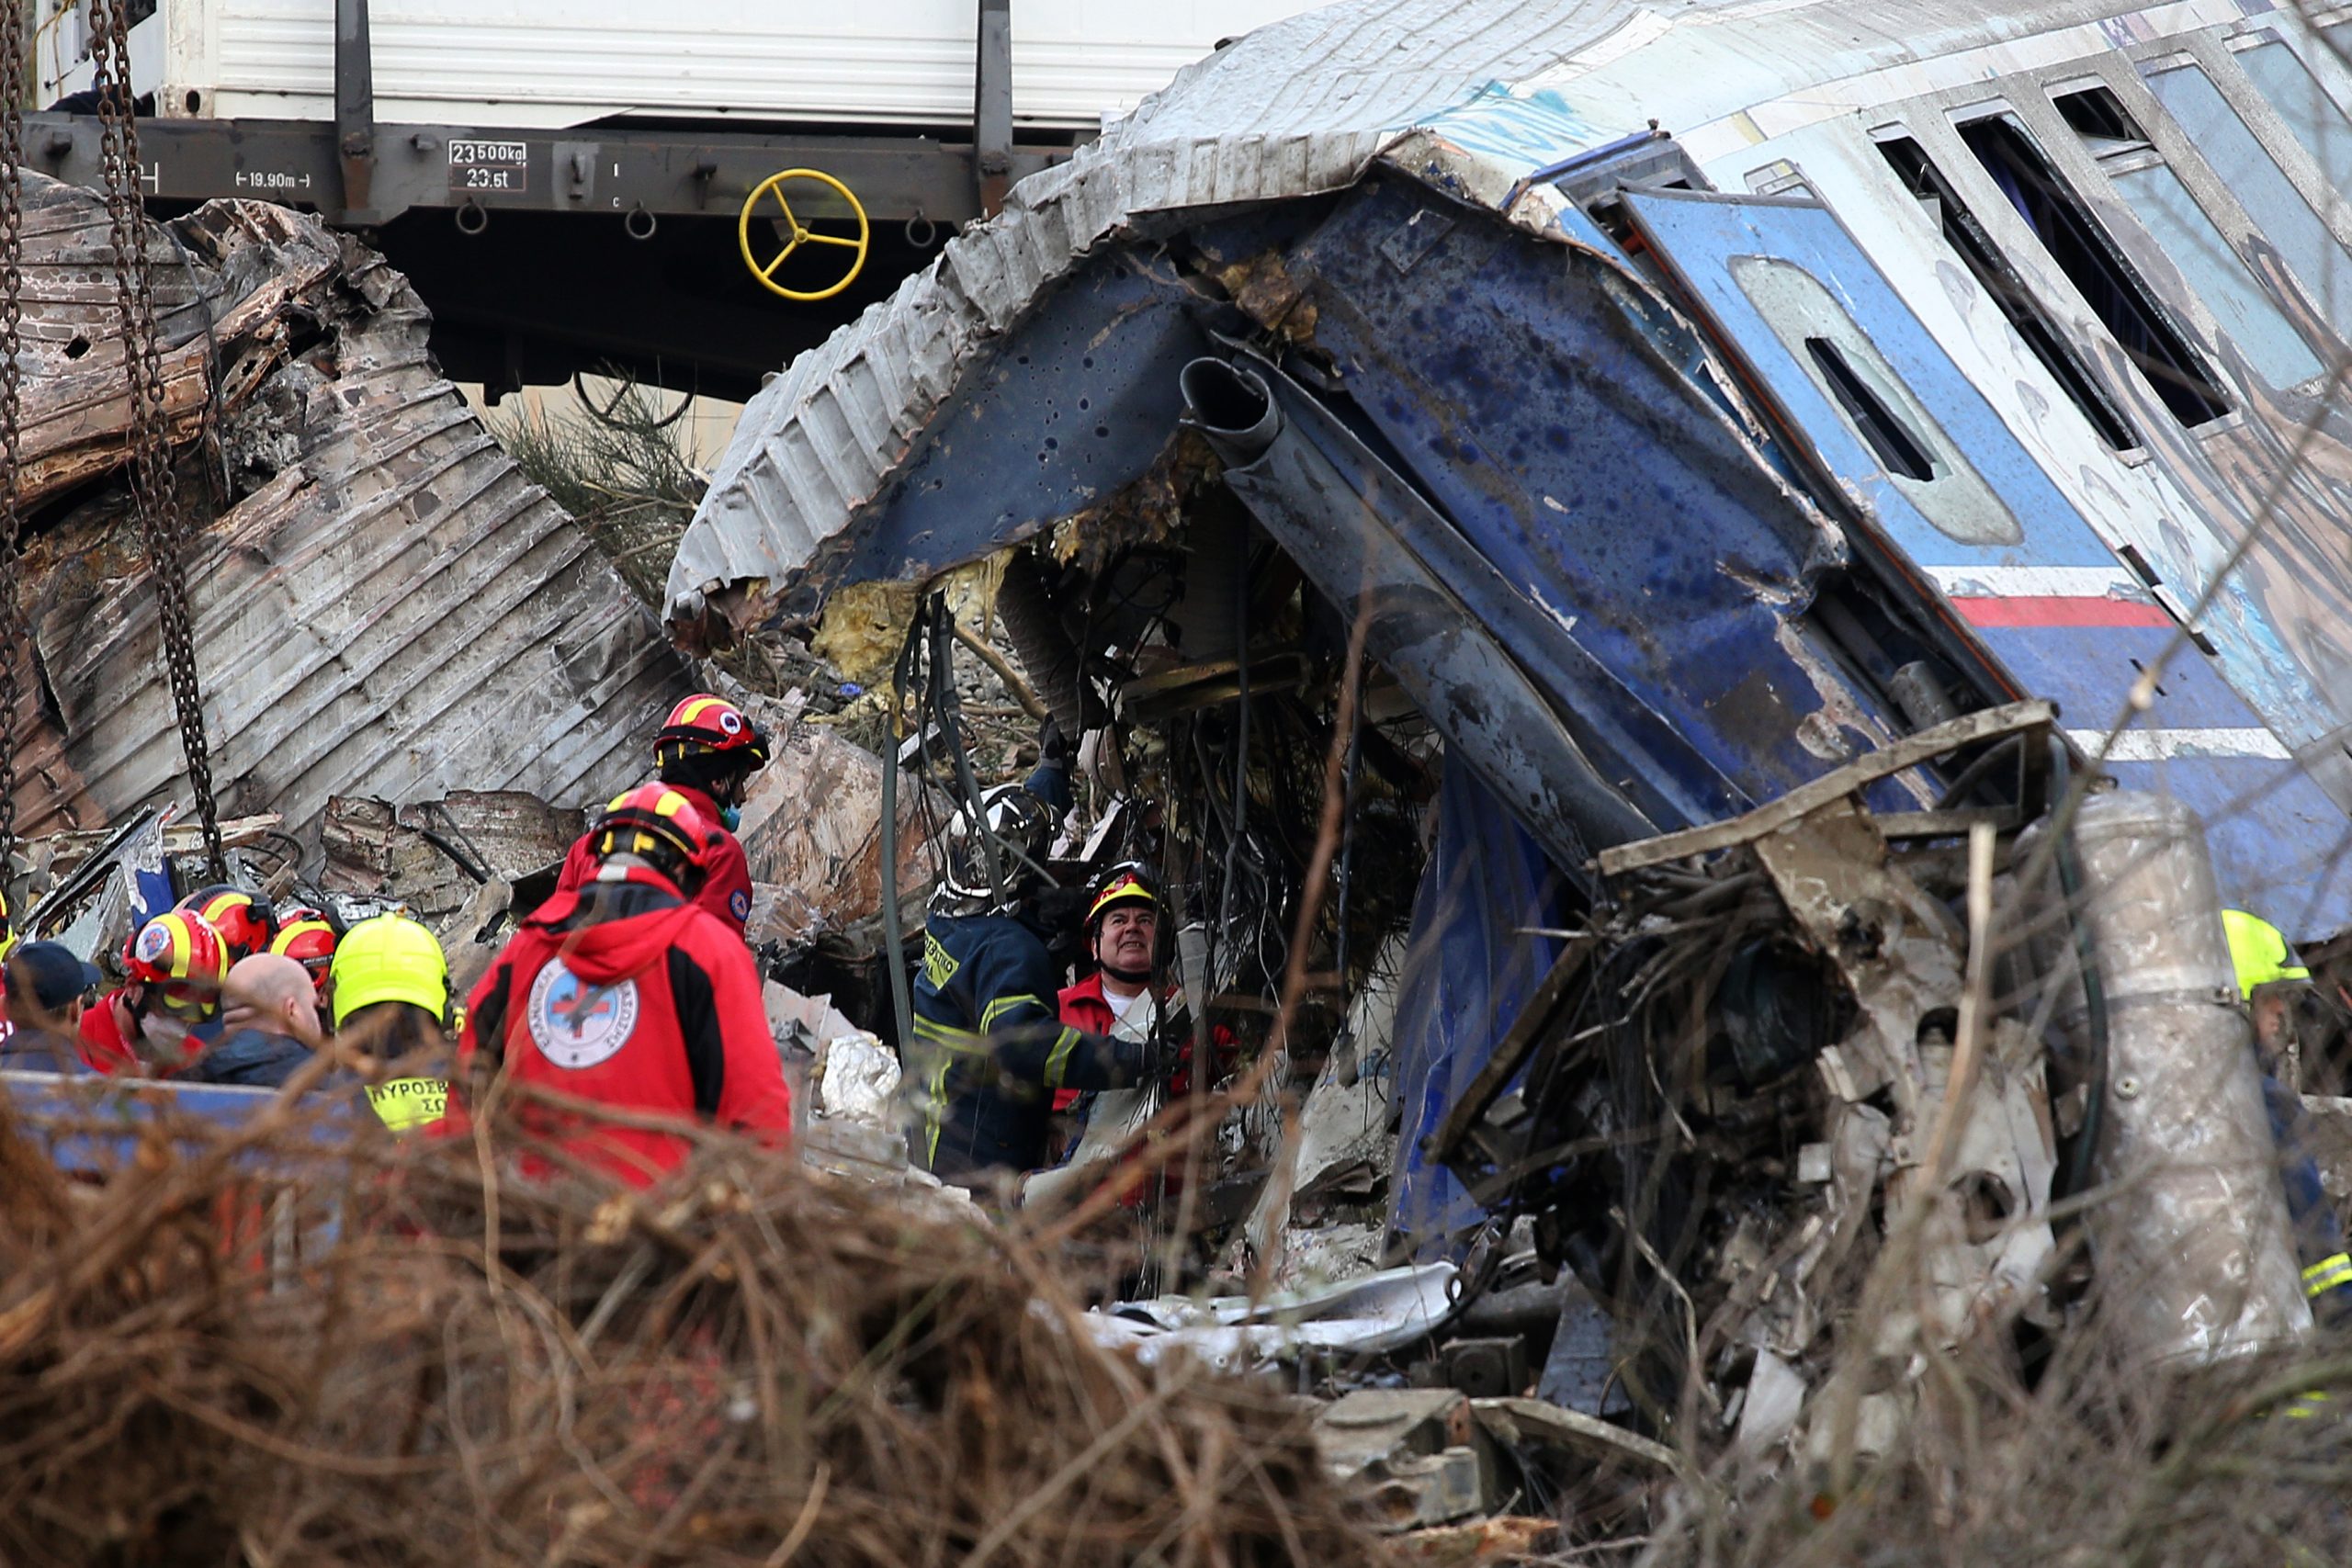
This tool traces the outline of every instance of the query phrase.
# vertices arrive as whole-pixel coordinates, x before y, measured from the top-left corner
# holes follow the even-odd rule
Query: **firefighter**
[[[204,887],[182,899],[175,908],[202,916],[221,937],[231,965],[252,954],[268,951],[277,927],[270,904],[245,890],[226,883]]]
[[[2241,999],[2247,1009],[2260,1071],[2263,1095],[2278,1158],[2307,1299],[2321,1320],[2339,1326],[2352,1322],[2352,1257],[2303,1135],[2303,1114],[2299,1096],[2281,1075],[2292,1076],[2296,1060],[2294,1014],[2299,994],[2309,987],[2310,976],[2278,927],[2245,910],[2226,909],[2222,919]]]
[[[770,761],[768,740],[747,716],[722,697],[700,693],[676,705],[657,735],[654,750],[658,781],[680,794],[718,834],[718,842],[701,886],[691,896],[694,901],[728,922],[741,937],[751,912],[752,884],[745,854],[734,833],[752,775]],[[558,892],[573,892],[595,876],[599,831],[594,829],[572,845],[558,882]]]
[[[915,1162],[949,1181],[970,1188],[996,1173],[1015,1174],[1046,1165],[1057,1092],[1119,1088],[1148,1077],[1159,1065],[1149,1037],[1123,1039],[1067,1025],[1046,998],[1059,993],[1039,908],[1051,824],[1050,808],[1024,785],[1004,784],[986,793],[978,820],[968,807],[951,823],[946,872],[933,896],[913,998],[914,1060],[925,1088],[925,1120],[913,1133]]]
[[[466,1088],[495,1076],[581,1100],[743,1130],[778,1147],[789,1141],[792,1101],[765,1015],[757,968],[736,927],[695,898],[716,869],[741,868],[741,851],[686,791],[656,783],[615,799],[593,837],[594,877],[573,889],[561,889],[526,919],[469,998],[449,1127],[466,1126]],[[526,1128],[558,1142],[572,1157],[646,1187],[684,1161],[692,1145],[680,1134],[555,1111],[526,1101],[517,1111]],[[549,1162],[526,1156],[526,1174],[547,1174]]]
[[[338,941],[335,929],[320,910],[297,906],[280,912],[278,926],[266,949],[271,953],[299,962],[311,980],[317,1008],[322,1017],[331,1017],[331,982],[333,960]]]
[[[455,1032],[446,953],[430,930],[404,914],[391,913],[356,921],[334,947],[327,991],[334,1000],[330,1015],[340,1044],[346,1051],[412,1068],[368,1087],[369,1102],[380,1120],[394,1132],[407,1132],[440,1122],[446,1109],[448,1084],[444,1070]]]
[[[1085,950],[1096,967],[1085,979],[1058,994],[1062,1021],[1089,1032],[1106,1033],[1141,1010],[1137,1032],[1148,1032],[1159,1000],[1148,994],[1157,956],[1159,901],[1154,880],[1142,865],[1131,863],[1114,866],[1099,880],[1088,908],[1082,934]]]
[[[10,918],[4,886],[0,888],[0,1045],[8,1040],[12,1028],[7,1005],[8,987],[5,966],[6,959],[17,942]]]
[[[169,1075],[182,1070],[220,1031],[219,1011],[228,967],[226,946],[216,929],[200,915],[178,908],[149,919],[128,942],[120,962],[128,982],[83,1012],[78,1039],[84,1059],[97,1072],[111,1075]]]

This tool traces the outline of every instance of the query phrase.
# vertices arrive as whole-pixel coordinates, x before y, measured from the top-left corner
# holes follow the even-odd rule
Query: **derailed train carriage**
[[[1951,1177],[1948,1331],[1982,1317],[2049,1323],[2049,1202],[2090,1182],[2118,1131],[2098,978],[2166,974],[2175,999],[2230,1005],[2214,901],[2259,910],[2324,961],[2352,922],[2345,491],[2352,463],[2340,371],[2352,335],[2351,78],[2321,17],[2221,3],[2032,6],[1984,17],[1930,4],[1502,5],[1359,0],[1262,29],[1204,62],[767,387],[750,407],[672,572],[669,617],[687,641],[819,627],[970,562],[997,562],[1003,621],[1067,728],[1123,733],[1152,782],[1189,781],[1200,808],[1167,851],[1224,927],[1306,863],[1305,845],[1267,842],[1282,743],[1315,757],[1352,629],[1375,669],[1350,758],[1351,853],[1376,857],[1437,802],[1398,993],[1396,1223],[1408,1238],[1458,1251],[1479,1223],[1524,1212],[1629,1324],[1742,1300],[1752,1327],[1781,1280],[1843,1254],[1882,1192]],[[2186,871],[2135,894],[2144,930],[2000,1029],[1954,1014],[1964,970],[1958,835],[1989,826],[2005,872],[2114,877],[2165,860],[2179,818],[2102,872],[2059,824],[2014,834],[2093,766],[2133,796],[2166,795],[2202,818],[2216,890]],[[2218,1195],[2238,1216],[2233,1314],[2175,1327],[2162,1349],[2208,1353],[2303,1323],[2268,1178]],[[1663,986],[1655,923],[1742,908],[1768,885],[1783,939],[1753,948],[1729,921]],[[1954,1154],[1940,1109],[1976,1031],[2003,1108],[1994,1149]],[[1752,1190],[1811,1183],[1816,1204],[1746,1226],[1739,1194],[1692,1190],[1697,1145],[1710,1144]],[[1800,1367],[1817,1343],[1795,1290],[1742,1353]],[[1348,898],[1402,898],[1392,880],[1357,875],[1317,958],[1350,984]],[[1609,1051],[1634,987],[1680,1022]],[[2021,942],[2010,1000],[2071,961]],[[1799,828],[1826,863],[1792,863]]]

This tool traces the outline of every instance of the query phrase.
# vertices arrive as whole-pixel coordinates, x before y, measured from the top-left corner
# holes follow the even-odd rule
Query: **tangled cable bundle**
[[[1269,1564],[1375,1561],[1278,1393],[1179,1362],[1145,1369],[1091,1346],[1046,1269],[990,1226],[820,1177],[724,1138],[707,1138],[682,1177],[650,1196],[582,1180],[523,1186],[465,1141],[397,1143],[368,1124],[330,1141],[288,1108],[235,1134],[181,1121],[150,1125],[100,1181],[62,1178],[42,1150],[106,1119],[97,1100],[61,1117],[0,1121],[0,1556],[12,1562],[399,1563]]]

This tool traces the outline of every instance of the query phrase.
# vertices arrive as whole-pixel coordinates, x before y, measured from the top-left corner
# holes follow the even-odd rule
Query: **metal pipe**
[[[1565,875],[1589,889],[1593,850],[1651,837],[1658,830],[1620,787],[1601,774],[1567,727],[1551,694],[1456,596],[1446,572],[1492,570],[1486,563],[1445,557],[1451,525],[1272,367],[1196,359],[1182,374],[1191,418],[1226,463],[1225,481],[1344,619],[1367,615],[1366,653],[1391,673],[1445,739],[1450,753],[1476,770],[1540,840]]]
[[[912,1041],[911,995],[904,958],[905,944],[899,908],[897,790],[900,747],[896,732],[898,717],[903,713],[908,672],[918,631],[911,626],[893,671],[891,723],[886,727],[886,743],[881,759],[883,769],[880,835],[882,911],[897,1034],[896,1044],[902,1057]]]
[[[2211,863],[2199,818],[2172,798],[2120,790],[2086,798],[2073,822],[2081,907],[2108,1023],[2104,1124],[2093,1131],[2092,1173],[2099,1190],[2084,1214],[2102,1294],[2101,1319],[2135,1360],[2210,1362],[2308,1335],[2312,1320],[2301,1292],[2285,1198],[2244,1013],[2239,1010]],[[2060,1000],[2059,1023],[2086,1050],[2093,1010],[2078,976]]]

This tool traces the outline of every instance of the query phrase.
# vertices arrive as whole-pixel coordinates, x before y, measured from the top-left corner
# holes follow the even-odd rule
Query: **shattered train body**
[[[1519,1218],[1600,1303],[1564,1308],[1543,1386],[1563,1402],[1669,1418],[1693,1355],[1730,1394],[1714,1415],[1758,1445],[1784,1440],[1826,1364],[1826,1292],[1904,1203],[1924,1205],[1929,1292],[1886,1320],[1880,1353],[2021,1321],[2057,1331],[2052,1201],[2136,1168],[2154,1111],[2108,1102],[2108,1052],[2195,1050],[2246,1177],[2205,1299],[2177,1302],[2133,1342],[2149,1358],[2215,1356],[2306,1331],[2240,1019],[2147,1042],[2116,1020],[2145,1002],[2213,1021],[2233,1007],[2217,908],[2257,908],[2311,952],[2352,928],[2343,486],[2352,481],[2352,423],[2323,373],[2348,340],[2321,305],[2346,255],[2324,162],[2352,81],[2324,39],[2282,14],[2061,0],[1984,20],[1937,6],[1364,3],[1266,28],[1205,61],[769,385],[749,408],[670,577],[672,629],[690,643],[799,632],[975,561],[1001,564],[1005,623],[1046,701],[1080,728],[1158,729],[1136,777],[1200,771],[1204,883],[1229,926],[1266,762],[1238,707],[1324,738],[1342,649],[1361,632],[1372,739],[1348,750],[1351,820],[1385,799],[1422,842],[1393,993],[1391,1235],[1401,1249],[1463,1259]],[[2086,846],[2094,828],[2148,845],[2194,840],[2199,874],[2139,892],[2197,984],[2117,995],[2128,939],[2079,911],[2130,882]],[[1343,907],[1331,963],[1346,985],[1366,960]],[[2094,772],[2120,792],[2076,822],[2075,782]],[[1600,1320],[1608,1375],[1581,1377]],[[1973,897],[2019,930],[1969,923]]]

